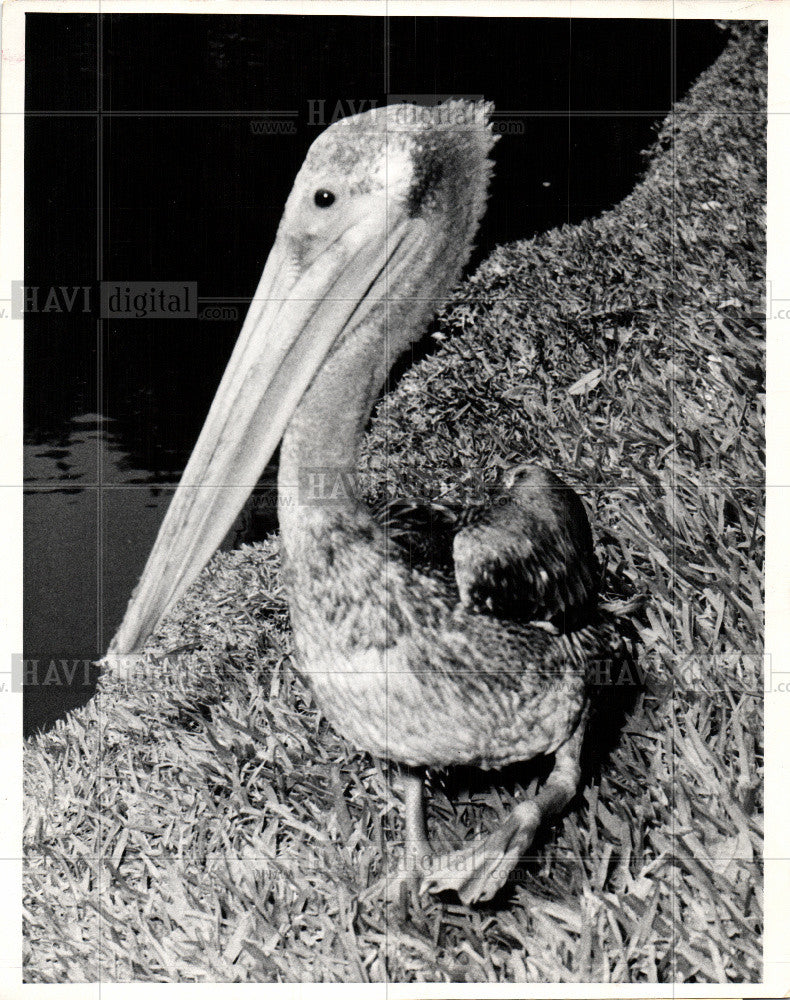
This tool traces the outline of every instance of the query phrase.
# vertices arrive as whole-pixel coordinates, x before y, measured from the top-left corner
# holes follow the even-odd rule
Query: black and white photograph
[[[781,906],[790,891],[784,736],[790,675],[784,644],[788,602],[782,407],[790,309],[786,186],[778,143],[787,138],[788,80],[777,70],[790,35],[787,3],[206,3],[5,3],[2,26],[2,142],[3,514],[8,556],[2,584],[4,810],[5,995],[42,996],[52,985],[84,984],[85,997],[129,983],[279,984],[280,996],[320,996],[335,983],[357,997],[630,997],[787,995],[790,977]]]

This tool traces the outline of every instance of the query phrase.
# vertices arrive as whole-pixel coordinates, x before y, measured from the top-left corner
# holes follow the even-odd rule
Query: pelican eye
[[[326,189],[317,189],[314,195],[314,203],[320,208],[327,208],[335,202],[335,197],[334,193]]]

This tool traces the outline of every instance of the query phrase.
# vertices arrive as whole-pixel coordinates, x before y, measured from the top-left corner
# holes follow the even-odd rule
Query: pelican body
[[[330,723],[356,747],[404,766],[407,854],[425,889],[453,889],[466,901],[489,898],[500,888],[543,819],[565,807],[577,788],[590,665],[612,645],[611,630],[595,616],[595,563],[589,526],[581,501],[555,475],[533,466],[515,476],[507,502],[460,529],[452,542],[451,570],[409,561],[397,539],[352,492],[326,503],[303,500],[299,485],[312,470],[352,470],[373,402],[397,356],[419,335],[460,274],[485,207],[491,164],[490,105],[459,100],[431,109],[398,104],[340,120],[316,139],[296,180],[259,286],[214,402],[109,654],[135,651],[216,550],[281,439],[278,486],[283,578],[290,607],[297,663]],[[554,770],[537,795],[518,806],[499,830],[451,857],[432,854],[425,832],[420,767],[465,764],[491,768],[545,754],[557,754]]]

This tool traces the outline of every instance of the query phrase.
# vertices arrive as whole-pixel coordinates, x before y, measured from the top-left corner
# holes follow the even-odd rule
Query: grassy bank
[[[587,746],[585,785],[565,819],[541,840],[506,894],[474,910],[429,898],[402,917],[384,909],[384,878],[398,851],[401,809],[386,765],[356,753],[327,726],[294,669],[275,540],[218,556],[149,645],[146,661],[135,673],[106,675],[93,702],[26,746],[25,939],[27,981],[162,980],[237,981],[752,981],[760,978],[763,478],[765,72],[764,32],[753,27],[739,33],[662,126],[642,182],[622,204],[599,218],[499,248],[457,292],[440,317],[438,349],[403,377],[378,408],[361,463],[375,493],[394,475],[400,490],[439,478],[459,502],[513,464],[537,459],[576,485],[588,504],[611,602],[635,601],[640,687],[606,692]],[[436,842],[454,844],[494,822],[527,789],[535,771],[526,766],[498,775],[436,775],[429,817]]]

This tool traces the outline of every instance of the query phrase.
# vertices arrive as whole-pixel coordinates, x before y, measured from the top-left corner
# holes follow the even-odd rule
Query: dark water
[[[25,502],[24,657],[40,661],[39,680],[25,690],[25,729],[42,728],[90,695],[92,683],[82,670],[64,684],[42,683],[43,668],[52,660],[87,661],[102,654],[118,623],[204,418],[271,245],[285,199],[309,145],[331,117],[398,95],[483,95],[494,102],[505,133],[495,148],[496,174],[471,269],[497,244],[598,214],[629,193],[646,164],[642,154],[672,102],[720,52],[725,38],[712,22],[606,21],[458,18],[380,18],[33,14],[27,16],[25,284],[41,288],[91,286],[89,311],[54,309],[25,316]],[[100,281],[196,281],[203,318],[98,321],[96,285]],[[254,122],[290,122],[291,133],[261,134]],[[210,319],[205,309],[221,305],[226,317]]]

